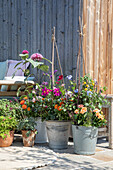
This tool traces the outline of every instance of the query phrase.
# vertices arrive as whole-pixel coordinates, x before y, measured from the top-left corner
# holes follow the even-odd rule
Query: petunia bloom
[[[72,75],[70,75],[66,76],[67,79],[70,80],[72,79]]]
[[[59,81],[63,79],[63,75],[60,75],[57,81]]]
[[[38,53],[35,53],[31,55],[31,59],[35,61],[40,61],[44,58],[43,57],[42,55]]]
[[[28,54],[30,53],[26,50],[24,50],[23,49],[22,54]]]
[[[59,88],[55,88],[53,92],[54,94],[54,96],[60,96],[61,92],[60,92]]]

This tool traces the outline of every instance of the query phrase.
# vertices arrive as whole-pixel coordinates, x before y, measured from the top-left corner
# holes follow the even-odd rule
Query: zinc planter
[[[30,134],[28,136],[27,134],[28,130],[22,130],[23,143],[25,147],[29,147],[34,146],[34,144],[36,133],[35,135],[36,130],[32,130],[34,131],[30,130]]]
[[[46,123],[44,120],[43,123],[40,117],[38,119],[37,117],[36,124],[38,124],[34,127],[36,128],[38,133],[36,134],[35,143],[46,143],[48,140],[47,136]]]
[[[4,139],[0,136],[0,147],[7,147],[11,145],[13,141],[14,137],[14,131],[10,131],[9,134],[10,135],[6,135],[8,136]]]
[[[66,149],[68,147],[68,143],[69,133],[70,122],[64,121],[55,121],[49,120],[51,121],[46,121],[47,135],[48,135],[49,147],[52,149]]]
[[[95,154],[96,144],[97,142],[98,128],[94,127],[90,127],[80,126],[72,125],[73,140],[74,142],[74,151],[76,154],[85,155],[90,155]]]

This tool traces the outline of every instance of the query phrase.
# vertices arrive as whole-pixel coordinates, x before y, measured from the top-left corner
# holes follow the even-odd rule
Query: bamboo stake
[[[52,84],[54,88],[54,50],[55,36],[55,27],[53,27],[52,41]]]
[[[60,69],[61,75],[63,75],[62,69],[60,61],[59,53],[58,52],[58,48],[56,43],[56,39],[55,41],[55,44],[57,55],[59,65]],[[63,84],[64,82],[64,77],[63,79]]]

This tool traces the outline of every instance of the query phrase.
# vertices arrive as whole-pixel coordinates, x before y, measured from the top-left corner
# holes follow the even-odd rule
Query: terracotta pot
[[[25,147],[34,146],[34,142],[36,134],[35,135],[36,130],[32,131],[31,129],[29,136],[26,135],[28,131],[29,130],[22,130],[23,143]]]
[[[4,139],[0,136],[0,147],[7,147],[11,145],[13,141],[14,137],[14,131],[10,131],[10,133],[9,131],[10,135],[6,135],[8,136]]]

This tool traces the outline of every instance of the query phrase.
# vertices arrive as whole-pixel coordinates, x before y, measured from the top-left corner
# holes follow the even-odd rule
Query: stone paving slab
[[[46,166],[50,164],[54,163],[55,160],[56,162],[57,157],[55,153],[51,150],[47,148],[39,146],[29,147],[24,147],[19,143],[17,143],[17,146],[12,145],[14,146],[0,148],[0,170],[26,170]]]
[[[34,147],[23,147],[22,141],[21,137],[18,141],[15,140],[12,146],[5,148],[0,148],[0,170],[32,170],[30,169],[39,170],[74,170],[78,169],[79,170],[107,170],[113,170],[113,150],[108,149],[108,142],[104,139],[99,142],[98,142],[95,155],[85,156],[87,155],[78,155],[74,153],[74,146],[72,141],[68,143],[68,149],[60,150],[53,150],[49,149],[48,144],[37,144],[36,143]]]

